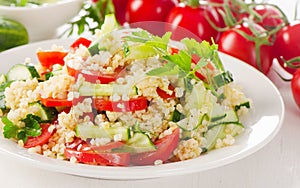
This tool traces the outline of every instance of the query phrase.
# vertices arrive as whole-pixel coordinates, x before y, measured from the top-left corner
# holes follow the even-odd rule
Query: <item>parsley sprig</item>
[[[171,38],[171,34],[172,33],[168,32],[161,37],[155,36],[148,32],[144,30],[137,31],[133,32],[132,31],[132,35],[125,37],[126,42],[134,42],[139,44],[135,45],[129,47],[129,53],[127,52],[131,58],[135,58],[137,59],[150,57],[158,54],[166,63],[161,67],[150,70],[146,75],[153,76],[168,76],[177,75],[184,80],[185,86],[188,91],[191,91],[192,89],[190,82],[191,79],[200,80],[195,73],[200,69],[205,67],[208,63],[213,63],[216,68],[222,73],[212,78],[208,78],[207,82],[208,86],[207,87],[211,89],[213,93],[217,94],[216,90],[220,87],[224,85],[233,81],[232,76],[228,71],[226,72],[220,59],[218,55],[218,46],[214,42],[211,46],[208,41],[203,41],[200,43],[193,39],[185,38],[179,42],[185,46],[179,50],[175,53],[170,52],[170,44],[172,44]],[[192,55],[196,55],[201,58],[192,66],[193,61],[192,60]]]
[[[41,135],[42,128],[40,127],[40,123],[42,122],[41,118],[32,114],[28,114],[25,118],[21,120],[25,125],[24,127],[20,127],[17,125],[16,125],[10,120],[5,116],[2,117],[2,122],[4,125],[3,129],[3,133],[4,137],[9,139],[12,138],[19,140],[23,140],[24,144],[27,141],[28,137],[36,137],[40,135]]]

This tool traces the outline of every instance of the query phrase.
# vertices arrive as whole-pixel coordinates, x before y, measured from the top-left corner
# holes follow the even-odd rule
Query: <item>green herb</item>
[[[13,81],[9,81],[11,82],[5,82],[1,84],[0,85],[0,110],[5,111],[6,109],[5,95],[4,92],[6,88],[10,86]]]
[[[133,35],[125,37],[126,42],[131,42],[140,43],[129,47],[129,54],[130,58],[135,59],[140,59],[158,55],[161,59],[167,62],[161,67],[150,70],[146,75],[153,76],[168,76],[177,75],[184,80],[184,84],[187,91],[191,91],[193,89],[193,85],[191,83],[191,79],[200,80],[195,74],[198,70],[203,68],[204,70],[208,63],[211,63],[222,73],[214,77],[208,76],[207,81],[206,79],[208,89],[212,90],[212,93],[218,95],[217,89],[220,87],[233,81],[232,77],[229,71],[224,73],[224,68],[220,59],[218,55],[218,46],[214,42],[211,46],[207,41],[198,42],[194,39],[186,38],[180,41],[185,47],[184,49],[180,49],[177,53],[172,53],[168,50],[170,42],[171,35],[170,31],[161,37],[155,36],[148,32],[144,30],[136,31],[131,34]],[[192,56],[195,55],[201,58],[197,62],[193,62]]]
[[[40,126],[41,120],[41,118],[37,116],[30,114],[28,114],[25,118],[21,120],[25,125],[24,127],[20,127],[16,125],[6,117],[7,116],[2,117],[2,122],[4,125],[3,129],[3,133],[4,137],[9,139],[12,138],[19,140],[23,140],[24,144],[27,141],[28,137],[36,137],[40,135],[42,130]]]

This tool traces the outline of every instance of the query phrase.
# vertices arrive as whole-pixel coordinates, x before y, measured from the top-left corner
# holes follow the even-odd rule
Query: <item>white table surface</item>
[[[272,75],[272,79],[282,94],[286,108],[286,116],[282,128],[276,137],[267,145],[257,152],[243,159],[225,166],[202,172],[180,176],[146,180],[120,181],[116,181],[93,179],[79,177],[42,170],[36,167],[25,164],[6,155],[0,154],[0,188],[36,188],[71,187],[75,188],[79,187],[90,188],[97,187],[101,188],[132,187],[174,187],[197,188],[201,187],[216,188],[242,188],[300,188],[300,148],[298,144],[300,143],[300,111],[296,106],[293,100],[290,89],[289,84],[282,81]],[[293,16],[293,11],[291,11],[295,5],[296,0],[270,0],[269,2],[275,3],[281,7],[286,13],[291,20]]]

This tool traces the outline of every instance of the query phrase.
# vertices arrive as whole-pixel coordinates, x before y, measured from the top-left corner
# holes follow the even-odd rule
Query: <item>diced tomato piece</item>
[[[159,96],[163,99],[167,100],[171,99],[175,99],[176,98],[174,90],[176,89],[171,85],[170,86],[169,84],[168,89],[172,91],[172,94],[169,94],[165,91],[160,88],[157,88],[156,91]]]
[[[137,111],[145,109],[148,107],[148,102],[146,98],[146,97],[141,96],[137,98],[132,98],[127,101],[122,100],[118,101],[111,101],[106,99],[100,98],[95,98],[94,100],[95,104],[95,108],[100,111],[104,111],[121,112]]]
[[[90,71],[91,73],[92,74],[85,73],[81,70],[77,70],[69,66],[67,66],[67,68],[68,74],[76,78],[77,79],[79,74],[80,74],[84,77],[86,81],[93,83],[95,83],[98,81],[100,81],[101,84],[107,84],[111,82],[116,81],[121,75],[121,73],[124,69],[124,67],[120,67],[116,68],[114,73],[109,74],[107,73],[103,73]]]
[[[122,146],[126,143],[120,142],[112,142],[107,144],[103,146],[91,146],[87,143],[84,141],[80,139],[76,139],[73,143],[74,144],[69,144],[66,148],[64,154],[66,158],[71,159],[69,158],[74,157],[76,158],[78,162],[86,164],[91,164],[107,166],[129,166],[130,162],[130,154],[128,153],[123,153],[107,152],[114,148],[117,148]]]
[[[127,143],[120,141],[113,141],[115,142],[111,142],[104,145],[98,146],[90,146],[92,149],[93,150],[98,153],[101,152],[111,152],[112,149],[119,148],[125,145]]]
[[[37,56],[40,63],[43,67],[47,67],[46,68],[51,70],[53,65],[56,64],[65,65],[64,58],[68,53],[69,52],[55,51],[39,51],[38,53],[37,51]]]
[[[131,156],[131,163],[134,165],[153,165],[156,160],[160,160],[163,162],[167,161],[170,157],[177,146],[179,141],[180,129],[176,128],[177,129],[173,130],[172,134],[166,136],[154,142],[154,143],[157,148],[157,150],[153,152],[147,152],[143,153],[135,154]]]
[[[50,124],[48,123],[44,123],[40,124],[40,125],[42,129],[41,134],[42,135],[35,137],[29,137],[26,142],[25,144],[24,142],[24,147],[27,148],[36,147],[34,146],[42,145],[48,142],[52,134],[53,134],[54,130],[50,131],[48,130],[50,126]]]
[[[65,149],[65,150],[64,154],[66,158],[71,159],[69,158],[74,157],[76,158],[78,162],[86,164],[92,164],[106,166],[129,166],[130,162],[130,154],[128,153],[99,153],[91,151],[80,151],[69,149]]]
[[[59,107],[57,106],[62,107],[62,106],[66,107],[71,107],[73,105],[73,101],[70,101],[66,99],[62,99],[48,98],[41,98],[41,102],[44,106],[49,107]]]
[[[80,45],[82,45],[86,47],[90,47],[88,46],[90,45],[92,41],[87,39],[83,37],[81,37],[79,38],[73,42],[70,46],[71,50],[77,50],[75,49],[79,48]]]

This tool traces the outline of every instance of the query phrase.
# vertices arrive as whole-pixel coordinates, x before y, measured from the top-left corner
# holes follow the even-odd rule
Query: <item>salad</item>
[[[96,165],[115,166],[155,165],[197,158],[215,149],[234,145],[236,136],[242,133],[245,128],[239,118],[247,113],[251,106],[251,101],[234,81],[232,74],[224,68],[218,56],[217,45],[204,41],[200,43],[193,39],[185,38],[180,41],[173,41],[171,33],[166,33],[161,37],[153,35],[147,31],[139,28],[118,28],[114,15],[108,15],[100,30],[90,39],[81,37],[75,41],[67,48],[55,45],[50,49],[37,49],[36,54],[40,63],[34,64],[31,59],[25,59],[24,63],[15,65],[6,73],[1,75],[0,96],[1,120],[0,127],[4,138],[10,139],[29,151],[50,157],[73,162]]]

